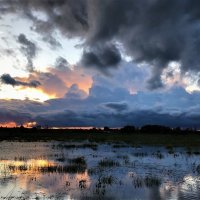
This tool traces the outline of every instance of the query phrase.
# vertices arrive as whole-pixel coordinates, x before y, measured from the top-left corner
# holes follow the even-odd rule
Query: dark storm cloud
[[[116,111],[119,112],[121,112],[128,109],[128,107],[127,103],[121,102],[107,102],[109,103],[105,103],[104,106],[106,106],[106,107]]]
[[[154,67],[152,69],[152,73],[151,77],[147,82],[147,89],[148,87],[151,91],[152,90],[163,87],[163,84],[161,78],[162,70],[164,69],[160,68]]]
[[[21,45],[21,50],[27,58],[28,63],[27,64],[27,68],[31,73],[34,69],[33,62],[32,60],[36,55],[37,48],[35,44],[36,43],[34,43],[27,39],[27,38],[24,34],[20,34],[18,37],[18,41]]]
[[[41,84],[41,85],[40,89],[45,93],[49,95],[51,95],[57,97],[61,97],[65,94],[68,89],[68,88],[62,79],[54,73],[48,72],[35,72],[31,74],[30,75],[28,79],[29,80],[34,80],[32,79],[38,80]]]
[[[113,113],[97,112],[99,113],[76,112],[69,110],[68,110],[57,113],[50,114],[38,116],[35,119],[38,123],[43,125],[47,124],[51,124],[53,126],[94,126],[101,127],[105,126],[116,127],[122,127],[128,124],[136,125],[141,126],[148,124],[156,124],[174,127],[180,126],[185,128],[190,127],[199,127],[199,123],[200,115],[192,116],[188,116],[188,113],[182,113],[175,116],[168,113],[158,113],[150,110],[138,111],[132,111],[125,113]]]
[[[200,79],[198,79],[197,84],[200,88]]]
[[[23,111],[15,110],[10,110],[3,108],[0,111],[0,123],[12,122],[16,122],[18,124],[23,124],[24,122],[31,121],[32,116],[30,114]]]
[[[66,1],[62,0],[37,0],[33,1],[17,0],[2,0],[0,6],[4,12],[15,12],[19,10],[23,11],[26,17],[34,22],[33,29],[43,34],[51,34],[53,30],[58,29],[64,35],[68,37],[80,37],[85,40],[83,47],[92,51],[85,51],[83,58],[86,64],[99,66],[113,64],[107,57],[105,62],[100,59],[103,47],[109,42],[113,43],[116,41],[123,45],[125,52],[138,62],[145,62],[153,66],[152,77],[149,81],[149,88],[155,88],[162,87],[162,82],[160,78],[162,71],[172,61],[180,62],[182,73],[189,72],[200,72],[200,59],[199,55],[200,49],[200,2],[197,0],[148,0],[144,1],[138,0],[76,0],[78,1],[70,0]],[[47,19],[43,20],[38,18],[34,13],[35,10],[43,12]],[[114,64],[121,59],[115,59]]]
[[[182,74],[189,72],[200,72],[200,44],[200,2],[196,0],[106,0],[38,0],[30,1],[24,0],[1,0],[0,7],[3,14],[10,12],[15,12],[22,11],[25,16],[33,21],[33,30],[50,37],[55,29],[60,31],[65,37],[80,37],[84,42],[83,46],[85,49],[82,60],[86,64],[103,67],[107,67],[112,64],[117,65],[118,58],[113,64],[107,56],[105,61],[101,58],[104,47],[109,43],[115,44],[116,41],[123,45],[124,51],[136,61],[140,63],[146,63],[152,66],[152,76],[148,82],[150,89],[158,88],[163,86],[161,75],[163,71],[171,61],[178,61],[181,65]],[[39,11],[46,15],[45,19],[39,18],[34,12]],[[112,52],[112,46],[109,52]]]
[[[15,79],[8,74],[3,74],[0,78],[0,79],[3,84],[12,85],[13,87],[16,86],[22,86],[33,87],[35,88],[41,85],[41,83],[39,81],[33,80],[29,82],[25,82],[19,81]]]
[[[7,48],[3,49],[2,47],[0,50],[0,53],[3,55],[10,56],[14,56],[12,57],[16,56],[15,51],[11,49]]]
[[[52,49],[55,49],[62,48],[62,47],[61,43],[57,40],[56,39],[56,38],[51,35],[47,35],[49,36],[43,36],[42,39],[43,41],[48,43]]]
[[[34,22],[32,29],[40,33],[44,36],[44,35],[52,37],[55,28],[59,30],[63,34],[68,37],[72,37],[81,36],[86,33],[89,28],[88,21],[87,2],[82,0],[76,0],[76,2],[73,0],[36,0],[32,1],[22,0],[2,0],[0,3],[0,10],[5,13],[12,12],[17,14],[19,10],[23,12],[23,16],[28,18]],[[40,11],[44,13],[48,20],[39,18],[37,12],[35,15],[34,11]]]
[[[148,92],[139,92],[133,96],[129,94],[126,89],[115,87],[114,89],[111,85],[99,86],[95,86],[96,83],[94,83],[87,98],[82,99],[77,97],[78,96],[70,98],[70,95],[62,99],[55,99],[47,101],[49,106],[47,109],[49,113],[43,114],[42,118],[36,117],[39,122],[45,124],[51,124],[59,126],[70,126],[70,124],[78,126],[110,126],[117,127],[132,124],[139,126],[146,124],[158,124],[176,127],[176,126],[187,127],[199,127],[199,116],[200,108],[199,103],[200,93],[195,93],[189,94],[181,87],[176,86],[164,92],[160,91]],[[67,111],[63,111],[63,107],[67,109]]]
[[[112,67],[117,65],[121,60],[121,56],[119,50],[112,44],[108,45],[102,46],[101,45],[93,47],[88,50],[84,51],[82,58],[82,61],[83,65],[90,67],[96,67],[103,71],[107,68],[105,67]]]
[[[28,120],[35,121],[39,124],[53,126],[104,126],[117,127],[124,126],[128,124],[132,124],[137,126],[141,126],[147,124],[157,124],[170,126],[174,127],[178,126],[185,127],[193,127],[200,128],[199,122],[200,118],[200,107],[199,103],[200,93],[194,93],[190,94],[180,87],[175,87],[163,92],[153,91],[155,92],[139,92],[133,96],[129,94],[126,89],[120,88],[115,88],[115,90],[109,86],[93,86],[90,91],[89,96],[83,99],[80,94],[80,89],[74,84],[68,92],[68,94],[64,98],[52,99],[43,103],[35,102],[28,100],[0,100],[0,121],[3,122],[16,120],[18,124]]]
[[[58,57],[56,60],[55,67],[61,70],[63,69],[67,69],[65,68],[69,66],[69,65],[68,61],[64,58],[62,57]]]
[[[87,96],[87,95],[84,91],[79,89],[77,84],[73,84],[69,89],[65,96],[66,98],[75,99],[81,99]]]

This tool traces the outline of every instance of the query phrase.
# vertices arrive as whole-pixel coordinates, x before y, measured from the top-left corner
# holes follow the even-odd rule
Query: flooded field
[[[117,144],[109,143],[101,144],[85,142],[79,143],[57,142],[59,141],[45,142],[10,142],[2,141],[0,144],[0,199],[119,199],[156,200],[163,199],[174,200],[178,199],[183,200],[200,199],[200,148],[194,148],[163,146],[159,147],[143,146],[129,146],[125,144]]]

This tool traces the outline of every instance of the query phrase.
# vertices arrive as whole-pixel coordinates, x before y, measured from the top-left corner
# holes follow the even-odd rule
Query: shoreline
[[[42,129],[38,130],[34,129],[17,129],[15,128],[11,129],[0,129],[0,141],[25,141],[29,142],[36,141],[46,141],[46,142],[54,140],[57,141],[64,141],[73,142],[77,141],[79,142],[88,140],[89,142],[104,143],[108,142],[115,143],[125,143],[133,145],[147,145],[158,146],[162,145],[167,146],[181,147],[182,146],[191,147],[195,146],[196,147],[200,147],[200,136],[199,132],[190,132],[170,133],[140,132],[142,131],[128,132],[122,132],[118,130],[112,131],[88,130],[66,129],[68,130],[62,129]]]

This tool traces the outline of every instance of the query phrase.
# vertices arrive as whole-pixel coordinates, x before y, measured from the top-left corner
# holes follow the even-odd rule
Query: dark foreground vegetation
[[[104,129],[98,129],[94,128],[86,130],[84,129],[50,129],[26,128],[22,127],[18,128],[0,128],[0,140],[4,140],[33,141],[46,141],[50,140],[71,141],[79,141],[88,140],[92,142],[123,142],[128,143],[134,145],[149,145],[186,146],[200,146],[200,132],[192,129],[182,129],[178,128],[172,129],[168,127],[155,125],[147,125],[138,129],[133,126],[126,126],[120,129],[111,129],[105,126]]]

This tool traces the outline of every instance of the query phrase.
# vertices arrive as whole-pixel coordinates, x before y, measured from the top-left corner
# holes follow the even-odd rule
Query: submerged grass
[[[198,166],[197,164],[196,171],[200,176],[200,163]]]
[[[13,172],[17,171],[24,172],[28,170],[38,171],[42,173],[83,173],[85,172],[87,168],[87,164],[84,158],[85,157],[76,157],[78,158],[69,159],[69,164],[67,165],[51,165],[38,167],[34,167],[31,165],[18,165],[20,166],[13,165],[9,165],[7,166],[8,170],[12,171]]]
[[[136,157],[147,157],[148,155],[148,153],[141,152],[137,152],[132,154]]]
[[[200,152],[198,151],[187,150],[189,151],[185,152],[189,155],[200,155]]]
[[[160,151],[156,151],[158,152],[152,153],[152,157],[153,156],[159,159],[163,159],[164,157],[164,156]]]
[[[65,162],[65,158],[64,157],[60,157],[56,159],[57,161],[61,162]]]
[[[101,177],[99,181],[103,184],[108,185],[112,185],[115,181],[114,177],[111,175],[107,176],[105,176]]]
[[[111,146],[114,148],[125,148],[130,147],[126,144],[115,144]]]
[[[120,166],[120,163],[117,161],[111,160],[113,159],[104,158],[104,159],[99,161],[98,166],[101,167],[113,167]]]
[[[69,159],[69,162],[73,164],[82,165],[86,165],[86,161],[84,157],[82,155],[81,157],[73,158],[74,159]]]
[[[33,170],[38,171],[42,173],[83,173],[85,172],[87,167],[84,165],[71,164],[67,165],[64,165],[46,166],[36,168],[32,169],[31,166],[24,165],[18,166],[10,165],[8,166],[10,171],[14,172],[17,171],[24,172],[28,170]]]
[[[74,149],[77,148],[75,149],[82,148],[90,148],[94,150],[97,150],[98,146],[97,144],[91,143],[88,143],[84,144],[60,144],[59,143],[58,148],[60,148],[64,149],[62,148],[67,149]]]
[[[135,188],[140,188],[146,186],[144,187],[149,187],[160,186],[161,184],[161,180],[157,177],[150,176],[140,177],[136,176],[134,177],[133,178],[133,182],[132,182]]]

